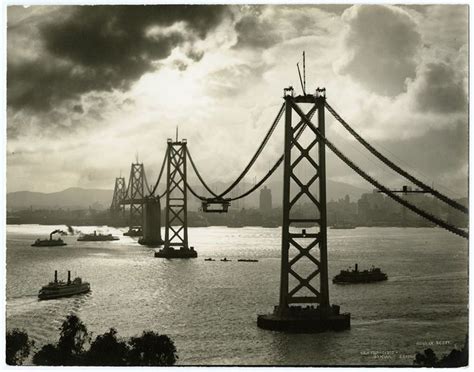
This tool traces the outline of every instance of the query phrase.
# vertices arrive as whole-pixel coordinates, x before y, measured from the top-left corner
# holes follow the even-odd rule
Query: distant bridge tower
[[[142,226],[143,222],[143,206],[145,195],[144,168],[143,163],[137,163],[131,163],[131,169],[126,204],[130,204],[129,225],[131,229],[134,226]]]
[[[115,184],[113,197],[110,209],[112,215],[115,216],[122,214],[124,210],[124,205],[123,207],[122,203],[125,198],[126,194],[125,177],[117,177],[115,180]]]
[[[179,142],[177,137],[175,142],[168,138],[167,177],[165,224],[165,235],[164,248],[155,253],[155,257],[174,258],[193,258],[197,257],[197,253],[194,248],[188,246],[187,213],[187,183],[186,160],[186,147],[187,141],[184,139]]]
[[[307,127],[304,137],[297,134],[302,128],[302,121],[296,125],[292,125],[292,118],[298,103],[304,103],[316,106],[318,113],[318,131],[323,137],[325,133],[325,90],[318,88],[315,95],[307,94],[294,97],[292,87],[285,89],[285,129],[284,152],[282,244],[280,298],[273,314],[258,315],[257,326],[269,330],[316,332],[332,329],[340,330],[350,328],[350,314],[340,314],[338,305],[330,306],[328,284],[327,231],[326,204],[326,171],[324,142],[318,138],[317,132]],[[314,211],[308,218],[295,217],[295,205],[299,202],[309,203]],[[294,228],[303,223],[318,226],[296,232]],[[306,166],[310,176],[298,176],[298,166]],[[318,185],[318,198],[310,188],[313,184]],[[316,279],[319,274],[319,284]],[[312,304],[317,304],[316,309]]]

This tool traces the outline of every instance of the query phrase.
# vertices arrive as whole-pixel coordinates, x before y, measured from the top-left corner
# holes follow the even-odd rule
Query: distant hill
[[[13,210],[26,209],[31,207],[34,209],[46,208],[44,209],[86,209],[90,207],[97,209],[104,209],[109,208],[113,195],[113,190],[74,188],[69,188],[63,191],[52,193],[47,193],[23,191],[7,193],[7,210]],[[370,191],[347,184],[328,180],[327,183],[327,201],[337,200],[348,195],[352,201],[357,201],[362,194]],[[272,191],[273,207],[281,206],[282,200],[282,189],[281,180],[274,180],[267,185]],[[238,203],[232,203],[236,207],[254,208],[259,206],[259,191],[257,191]],[[249,183],[243,183],[238,190],[232,191],[231,196],[239,194],[251,188],[253,185]],[[188,196],[190,210],[196,210],[201,204],[191,195]],[[212,183],[210,188],[219,192],[223,191],[227,185],[222,183]],[[198,192],[203,195],[208,195],[201,186],[191,186]]]
[[[37,209],[43,208],[48,209],[57,209],[61,208],[78,209],[86,209],[90,207],[97,209],[101,209],[108,208],[112,200],[113,190],[92,189],[74,188],[69,188],[60,192],[48,193],[34,192],[24,191],[8,193],[6,202],[7,210],[14,210],[30,208]]]

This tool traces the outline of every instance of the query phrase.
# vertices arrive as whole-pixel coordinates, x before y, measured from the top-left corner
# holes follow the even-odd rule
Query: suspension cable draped
[[[298,105],[294,102],[290,101],[293,108],[302,119],[325,144],[335,154],[346,164],[367,181],[391,198],[409,209],[415,213],[426,219],[451,232],[467,239],[469,238],[469,233],[446,222],[432,215],[410,203],[406,200],[397,195],[381,184],[361,169],[350,160],[327,139],[323,136],[312,122],[305,115]]]
[[[283,103],[267,134],[249,163],[244,170],[230,186],[220,194],[216,197],[220,198],[224,196],[230,192],[244,177],[248,172],[255,162],[260,155],[274,131],[282,116],[285,108],[285,104]]]
[[[281,156],[274,165],[264,177],[250,189],[246,192],[236,197],[228,199],[230,201],[234,201],[242,198],[247,196],[259,188],[276,170],[284,160],[284,155]],[[295,137],[297,141],[301,135],[306,127],[306,124],[302,119],[295,127],[293,130],[298,132]],[[314,114],[317,110],[316,104],[309,112],[308,110],[307,116],[311,119]],[[291,146],[293,147],[293,142]]]
[[[248,172],[251,168],[257,159],[260,155],[274,131],[282,116],[284,111],[284,103],[283,103],[277,115],[268,131],[260,145],[250,161],[242,172],[233,182],[228,188],[221,193],[217,194],[211,190],[208,186],[203,180],[194,163],[190,155],[189,157],[192,165],[195,172],[202,184],[213,196],[217,198],[221,198],[227,194],[236,187]],[[189,149],[188,154],[189,156]]]
[[[284,158],[284,155],[281,156],[263,178],[250,189],[242,194],[233,198],[225,199],[229,201],[234,201],[246,197],[257,189],[272,175],[281,164]],[[301,119],[300,122],[294,127],[294,131],[298,131],[295,137],[297,139],[301,136],[306,126],[305,122]],[[197,198],[201,200],[206,200],[206,198],[197,194],[187,183],[187,186],[191,193]],[[317,110],[317,106],[315,105],[308,111],[307,116],[311,119]]]
[[[148,195],[151,195],[151,188],[149,186],[146,175],[144,167],[143,168],[143,177],[146,188],[146,190],[148,193]]]
[[[206,189],[207,191],[217,198],[219,196],[215,193],[214,193],[203,179],[200,174],[193,160],[188,148],[186,146],[186,152],[191,164],[193,169],[201,183]]]
[[[454,208],[468,215],[468,208],[434,189],[416,178],[398,166],[378,151],[358,134],[355,130],[350,127],[348,123],[344,121],[330,105],[326,101],[325,105],[328,110],[344,127],[355,138],[369,151],[380,160],[392,169],[422,189],[429,192],[434,196]]]
[[[153,196],[158,186],[162,176],[166,162],[167,157],[169,152],[169,148],[166,149],[164,157],[162,164],[159,174],[159,175],[152,191],[149,195]],[[160,196],[158,197],[161,198],[164,194]],[[165,192],[166,194],[166,191]]]

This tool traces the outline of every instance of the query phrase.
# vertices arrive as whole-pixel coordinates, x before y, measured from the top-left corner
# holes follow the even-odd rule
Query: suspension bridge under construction
[[[116,178],[113,198],[110,210],[113,215],[127,215],[130,231],[138,231],[141,236],[140,243],[154,247],[163,246],[154,256],[160,258],[195,258],[199,254],[188,242],[187,203],[188,191],[201,202],[202,211],[206,213],[225,213],[233,201],[244,198],[259,189],[283,163],[283,186],[280,289],[279,301],[272,313],[257,316],[257,325],[264,329],[299,332],[317,332],[325,330],[343,330],[350,327],[350,314],[341,312],[339,306],[330,302],[328,279],[328,264],[326,192],[326,149],[330,150],[344,163],[375,188],[407,209],[436,225],[466,239],[470,238],[468,232],[422,209],[378,181],[349,158],[326,137],[325,122],[326,111],[333,116],[349,133],[373,155],[389,168],[427,193],[464,214],[468,215],[468,208],[425,183],[403,169],[378,151],[344,120],[326,100],[326,90],[320,87],[312,94],[295,95],[294,88],[284,88],[283,102],[261,143],[245,168],[225,190],[219,193],[212,190],[199,171],[192,157],[186,140],[168,139],[166,152],[156,181],[151,188],[147,180],[143,164],[137,162],[132,165],[127,186],[123,177]],[[284,143],[281,155],[264,176],[246,191],[230,197],[256,162],[282,119],[284,123]],[[202,195],[188,184],[188,162],[208,195]],[[313,215],[295,218],[295,206],[303,200],[312,206]],[[161,201],[165,207],[165,235],[163,241],[161,235]],[[296,170],[304,163],[311,175],[304,177]],[[166,168],[166,179],[163,191],[158,192]],[[313,227],[300,229],[302,223]]]

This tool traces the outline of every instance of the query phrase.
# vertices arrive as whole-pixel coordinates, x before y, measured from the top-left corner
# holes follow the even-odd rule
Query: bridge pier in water
[[[143,222],[143,237],[139,239],[139,243],[143,245],[152,246],[158,246],[163,245],[163,241],[161,237],[161,208],[160,201],[159,197],[146,197],[144,205]]]
[[[294,97],[292,88],[287,88],[285,92],[285,129],[284,152],[282,246],[280,294],[279,303],[271,314],[258,315],[257,322],[258,327],[269,330],[295,332],[306,332],[310,333],[328,330],[342,330],[350,328],[350,314],[341,314],[338,305],[331,305],[329,299],[327,243],[326,191],[325,145],[316,132],[306,128],[302,119],[297,125],[292,125],[293,105],[300,103],[315,105],[318,113],[318,131],[325,136],[325,95],[321,94],[323,90],[317,90],[316,95],[306,95]],[[302,197],[314,207],[315,213],[308,218],[295,218],[291,212]],[[309,179],[303,179],[297,168],[300,162],[306,162],[311,168]],[[318,180],[319,201],[309,188]],[[304,229],[297,232],[294,228],[302,226],[319,226],[315,232]],[[317,146],[317,162],[309,152]],[[301,135],[303,129],[308,130],[303,139]],[[319,291],[315,279],[319,276]],[[310,142],[305,147],[304,139]],[[319,248],[319,255],[314,251]]]
[[[164,248],[155,253],[155,257],[162,258],[197,258],[197,253],[193,247],[188,247],[187,212],[187,193],[186,152],[186,140],[179,141],[177,137],[175,142],[168,138],[167,167],[166,209],[165,212],[166,219],[165,223],[165,237]]]

